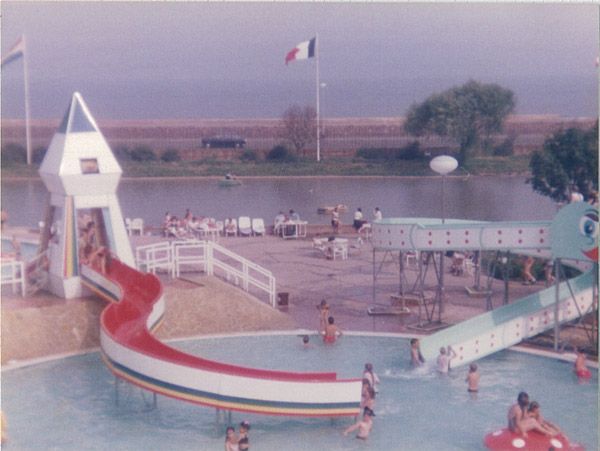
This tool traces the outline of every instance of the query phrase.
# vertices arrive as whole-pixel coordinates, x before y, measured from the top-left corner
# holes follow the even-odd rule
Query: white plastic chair
[[[266,232],[264,221],[262,218],[253,218],[252,221],[252,231],[254,235],[259,235],[264,236]]]
[[[334,241],[332,249],[332,255],[334,260],[338,257],[345,261],[348,257],[348,249],[347,244],[341,243],[335,243]]]
[[[251,236],[252,234],[252,230],[251,221],[250,217],[244,216],[240,216],[238,219],[238,234],[241,236]]]
[[[144,223],[143,219],[141,218],[135,218],[130,221],[129,229],[130,231],[130,235],[134,235],[138,231],[139,235],[143,235]]]

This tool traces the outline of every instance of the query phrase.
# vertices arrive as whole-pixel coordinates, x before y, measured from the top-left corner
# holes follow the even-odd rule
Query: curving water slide
[[[561,324],[575,319],[598,305],[594,297],[594,287],[598,256],[598,210],[587,204],[577,203],[565,207],[559,211],[553,221],[519,222],[499,222],[491,223],[448,220],[443,224],[440,220],[424,219],[384,219],[373,225],[373,245],[376,250],[397,251],[444,251],[448,250],[481,251],[507,251],[541,257],[563,259],[585,271],[582,275],[543,290],[512,303],[464,321],[421,340],[421,350],[425,359],[434,360],[442,346],[452,346],[458,356],[452,362],[453,366],[465,364],[516,344],[523,340],[554,327],[556,304],[558,298],[558,320]]]
[[[111,303],[103,312],[101,318],[101,348],[104,361],[114,375],[156,393],[190,402],[232,411],[241,411],[272,415],[315,416],[356,416],[360,411],[361,379],[338,379],[335,373],[301,373],[265,370],[226,364],[190,355],[168,346],[154,337],[151,331],[161,323],[165,309],[165,301],[162,290],[162,285],[156,276],[142,273],[113,258],[108,267],[107,274],[101,274],[88,266],[81,266],[81,276],[84,284]]]

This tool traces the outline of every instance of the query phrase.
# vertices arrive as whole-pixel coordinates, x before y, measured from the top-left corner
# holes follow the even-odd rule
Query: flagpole
[[[28,69],[27,61],[28,57],[28,53],[26,47],[25,37],[23,34],[22,38],[23,42],[23,61],[24,83],[25,107],[25,117],[26,139],[26,150],[27,164],[31,166],[32,160],[31,144],[30,121],[29,96]]]
[[[319,62],[320,55],[319,46],[319,42],[318,33],[315,34],[316,56],[316,107],[317,143],[317,161],[320,162],[320,85]]]

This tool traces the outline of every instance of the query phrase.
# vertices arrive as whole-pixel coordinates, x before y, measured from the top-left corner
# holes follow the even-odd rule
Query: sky
[[[19,2],[1,1],[1,50],[6,53],[22,33],[26,36],[32,118],[61,118],[73,92],[80,91],[96,117],[117,119],[223,117],[279,117],[290,104],[315,105],[316,59],[284,64],[285,54],[299,43],[318,35],[322,114],[326,116],[402,116],[412,103],[424,101],[428,96],[473,79],[485,83],[498,83],[516,92],[518,113],[572,116],[594,116],[598,114],[598,69],[594,64],[599,52],[599,6],[591,4],[489,3],[436,3],[206,2]],[[24,117],[22,60],[6,65],[2,71],[2,117]]]

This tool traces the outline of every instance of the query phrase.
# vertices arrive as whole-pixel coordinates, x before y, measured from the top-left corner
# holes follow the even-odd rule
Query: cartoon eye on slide
[[[586,237],[594,239],[598,236],[598,231],[599,227],[598,220],[598,215],[595,213],[588,213],[580,218],[579,227],[580,233]]]

